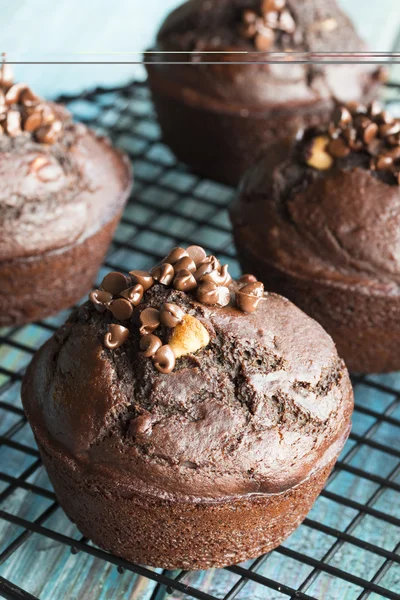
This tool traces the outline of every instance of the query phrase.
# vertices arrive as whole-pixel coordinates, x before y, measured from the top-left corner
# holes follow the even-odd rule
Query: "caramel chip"
[[[333,159],[331,155],[327,152],[327,147],[330,141],[329,136],[318,136],[312,140],[306,161],[308,165],[318,170],[326,170],[332,167],[333,163]]]
[[[210,343],[210,337],[208,331],[198,319],[190,315],[186,314],[183,318],[182,322],[176,325],[171,338],[169,344],[176,358],[189,354],[192,354],[205,347]]]

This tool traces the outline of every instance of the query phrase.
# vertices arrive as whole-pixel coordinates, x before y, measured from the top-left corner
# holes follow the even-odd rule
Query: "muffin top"
[[[89,302],[76,310],[68,321],[36,354],[23,383],[22,397],[27,416],[39,440],[73,460],[76,466],[87,471],[87,476],[100,475],[114,478],[123,489],[170,498],[199,498],[218,499],[255,493],[278,493],[304,480],[312,471],[333,459],[349,432],[353,398],[349,377],[331,339],[318,324],[281,296],[263,292],[263,285],[249,274],[235,282],[231,280],[227,267],[197,246],[186,248],[175,248],[165,260],[150,272],[110,273],[104,279],[100,288],[91,293]]]
[[[338,284],[367,286],[372,293],[398,293],[400,280],[400,120],[393,117],[376,102],[368,107],[354,103],[337,107],[328,125],[304,131],[294,143],[283,142],[264,155],[257,164],[245,175],[238,200],[232,210],[232,219],[241,242],[252,254],[298,277],[327,279]]]
[[[253,107],[278,106],[285,103],[307,104],[316,100],[326,101],[334,97],[344,101],[358,99],[371,92],[385,72],[373,66],[361,65],[296,64],[291,61],[275,64],[261,64],[267,57],[257,52],[363,52],[367,47],[357,34],[350,20],[338,7],[335,0],[190,0],[171,13],[158,32],[156,49],[163,51],[191,52],[191,55],[169,54],[168,61],[213,62],[217,64],[192,66],[164,65],[157,67],[168,71],[169,80],[184,86],[182,90],[188,101],[199,101],[203,96],[209,101],[228,103],[234,107],[246,102],[246,108]],[[226,51],[222,55],[201,53]],[[163,60],[160,56],[154,55],[157,61]]]
[[[123,155],[113,149],[107,139],[98,137],[83,124],[74,124],[68,111],[63,106],[40,99],[25,83],[14,83],[9,65],[3,63],[0,70],[0,260],[9,260],[37,254],[63,247],[89,235],[115,214],[116,206],[122,205],[130,188],[131,176],[129,163]]]

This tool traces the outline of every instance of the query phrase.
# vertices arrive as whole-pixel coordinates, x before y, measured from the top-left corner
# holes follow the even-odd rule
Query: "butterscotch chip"
[[[181,323],[178,324],[173,331],[169,344],[173,351],[176,358],[194,353],[208,345],[210,341],[209,333],[202,323],[196,318],[190,315],[185,315]]]
[[[309,148],[308,155],[306,161],[308,165],[318,170],[326,170],[332,167],[333,163],[333,159],[331,155],[327,152],[327,147],[330,142],[330,138],[327,136],[319,136],[314,138]]]

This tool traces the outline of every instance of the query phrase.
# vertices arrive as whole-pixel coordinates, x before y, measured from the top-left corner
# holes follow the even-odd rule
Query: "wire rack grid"
[[[353,378],[356,401],[352,433],[332,475],[305,521],[281,547],[255,560],[222,569],[199,572],[164,571],[130,563],[104,552],[82,537],[60,508],[45,472],[20,403],[19,390],[24,371],[33,353],[64,321],[69,310],[28,326],[0,330],[0,595],[7,599],[52,599],[105,600],[109,599],[162,600],[169,595],[170,600],[243,600],[318,599],[375,600],[379,598],[400,599],[400,374]],[[171,246],[198,243],[228,262],[233,276],[239,273],[226,209],[235,193],[232,189],[198,177],[179,164],[161,141],[146,83],[138,81],[122,88],[93,90],[74,97],[60,98],[81,121],[110,136],[115,144],[128,152],[134,163],[136,180],[134,190],[98,278],[110,269],[146,268],[165,255]],[[395,109],[400,86],[388,85],[389,100]]]

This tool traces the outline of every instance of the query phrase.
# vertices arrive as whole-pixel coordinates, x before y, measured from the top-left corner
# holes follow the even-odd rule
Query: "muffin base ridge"
[[[2,293],[0,297],[0,326],[15,325],[23,324],[47,317],[69,307],[80,300],[90,289],[95,279],[99,267],[105,255],[122,214],[120,209],[117,215],[92,235],[65,248],[36,256],[0,262],[0,280],[2,284]]]
[[[221,501],[198,501],[188,502],[146,497],[126,490],[97,475],[89,474],[78,468],[75,462],[56,452],[37,441],[43,461],[61,506],[83,535],[105,550],[132,562],[170,569],[205,569],[230,565],[261,555],[280,545],[302,522],[322,489],[349,434],[347,430],[335,444],[335,456],[332,457],[332,448],[328,451],[329,461],[317,468],[301,483],[279,494],[257,494]]]

